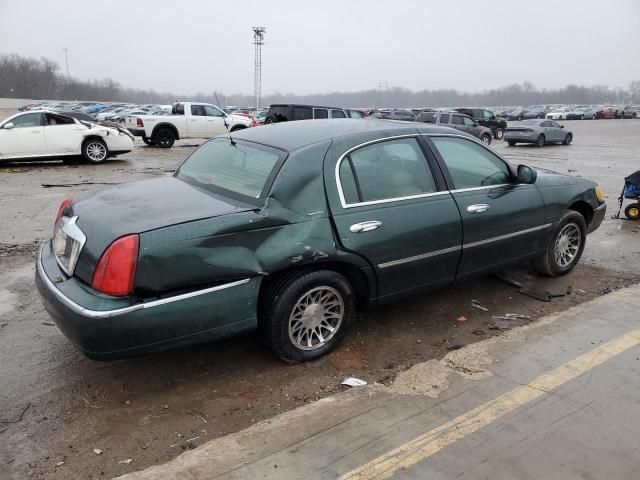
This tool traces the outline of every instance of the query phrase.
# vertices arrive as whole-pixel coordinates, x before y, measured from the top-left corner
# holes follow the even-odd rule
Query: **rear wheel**
[[[635,203],[628,205],[625,209],[625,216],[631,220],[639,220],[640,218],[640,203]]]
[[[85,141],[82,147],[82,153],[83,157],[87,162],[97,164],[104,162],[108,158],[109,152],[106,143],[102,140],[97,138],[93,138]]]
[[[173,131],[167,128],[162,128],[158,130],[153,138],[153,140],[156,144],[162,148],[171,148],[175,142],[176,137]]]
[[[344,276],[332,270],[293,272],[275,280],[261,296],[259,309],[260,315],[259,321],[261,334],[268,347],[280,358],[288,362],[298,362],[312,360],[327,353],[337,346],[347,333],[355,312],[355,294],[350,284]]]
[[[545,136],[542,134],[538,136],[536,140],[536,146],[541,147],[545,145]]]
[[[494,134],[494,137],[499,140],[503,138],[504,134],[504,129],[502,128],[497,128]]]
[[[566,274],[578,263],[583,251],[586,239],[587,226],[584,218],[581,214],[574,211],[568,211],[561,219],[544,255],[532,260],[532,267],[538,272],[546,276],[555,277]]]
[[[491,135],[487,133],[483,134],[482,134],[480,138],[483,143],[487,145],[490,145],[491,141]]]
[[[567,134],[565,138],[562,143],[564,144],[562,145],[569,145],[571,143],[572,139],[572,134],[570,133],[568,134]]]

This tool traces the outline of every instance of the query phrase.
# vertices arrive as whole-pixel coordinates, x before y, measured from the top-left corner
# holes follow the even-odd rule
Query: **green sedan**
[[[346,335],[358,308],[381,304],[409,294],[449,285],[465,277],[485,274],[509,264],[530,260],[537,271],[553,277],[568,273],[580,259],[588,233],[599,227],[606,209],[599,186],[588,180],[510,164],[472,136],[449,128],[371,120],[342,119],[284,123],[242,131],[203,143],[172,176],[120,185],[80,200],[68,199],[60,206],[53,239],[42,245],[37,260],[36,281],[44,306],[62,332],[88,357],[109,360],[203,342],[257,328],[264,341],[279,358],[292,362],[314,359],[332,350]]]

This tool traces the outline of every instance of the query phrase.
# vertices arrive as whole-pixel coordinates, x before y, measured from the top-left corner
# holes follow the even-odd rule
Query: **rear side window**
[[[350,158],[346,157],[341,163],[339,172],[339,176],[344,197],[346,203],[351,204],[358,203],[360,198],[353,171],[352,171]]]
[[[415,138],[408,138],[381,142],[366,146],[355,151],[342,161],[340,175],[345,174],[345,181],[343,185],[343,191],[348,204],[350,198],[354,198],[353,185],[350,185],[345,164],[352,164],[355,175],[354,179],[359,200],[363,202],[405,197],[427,193],[431,193],[437,190],[435,182],[425,158]]]
[[[442,114],[441,116],[440,114],[440,119],[439,123],[443,123],[448,124],[450,120],[450,115],[448,114]]]
[[[459,137],[431,137],[453,180],[455,189],[460,189],[505,184],[511,182],[511,175],[507,164],[491,152],[475,142]]]
[[[314,118],[317,119],[327,119],[328,117],[328,110],[324,109],[314,109]]]
[[[334,118],[346,118],[346,116],[344,112],[340,110],[331,110],[331,117]]]
[[[311,108],[307,107],[294,107],[293,110],[293,116],[292,120],[304,120],[311,119],[312,117],[312,113]]]
[[[172,114],[177,115],[184,115],[184,104],[183,104],[177,103],[179,104],[175,104],[172,108]]]

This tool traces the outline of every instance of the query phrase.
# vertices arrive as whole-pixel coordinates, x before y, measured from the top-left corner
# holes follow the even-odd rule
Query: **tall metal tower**
[[[262,66],[261,53],[261,49],[264,44],[264,35],[266,31],[265,27],[258,26],[256,27],[252,27],[254,34],[253,39],[253,43],[255,46],[254,80],[254,91],[256,102],[256,109],[260,109],[261,93],[261,70]]]

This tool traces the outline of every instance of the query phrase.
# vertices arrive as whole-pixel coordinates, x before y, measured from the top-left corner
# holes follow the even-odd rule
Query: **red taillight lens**
[[[137,127],[144,127],[144,124],[142,119],[141,118],[137,118],[136,121]]]
[[[69,196],[69,197],[62,201],[62,202],[58,210],[54,225],[54,230],[56,225],[57,226],[58,222],[62,216],[67,207],[71,204],[74,199],[74,196]]]
[[[256,118],[251,117],[252,125],[254,128],[257,124],[257,123],[255,119]]]
[[[92,288],[104,294],[115,296],[125,296],[132,292],[138,255],[139,239],[139,235],[131,234],[120,238],[113,242],[105,251],[102,255],[95,270],[92,281]]]

